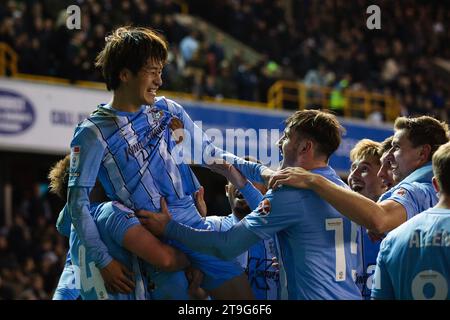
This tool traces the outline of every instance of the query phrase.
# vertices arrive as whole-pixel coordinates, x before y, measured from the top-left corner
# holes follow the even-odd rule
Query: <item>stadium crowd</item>
[[[0,227],[0,300],[9,300],[18,299],[25,300],[50,299],[53,294],[66,258],[67,248],[67,241],[54,229],[58,211],[57,207],[61,208],[61,201],[57,201],[46,192],[42,194],[37,183],[27,190],[16,189],[15,192],[17,200],[14,204],[13,221],[10,227],[4,226]]]
[[[440,77],[433,70],[432,64],[435,57],[450,59],[450,52],[446,43],[450,42],[449,11],[448,2],[436,1],[421,2],[409,1],[380,2],[382,17],[382,30],[369,30],[366,26],[366,8],[372,3],[368,1],[293,1],[289,10],[281,0],[210,1],[206,7],[201,1],[187,1],[191,14],[201,16],[264,55],[262,60],[251,64],[243,61],[238,50],[230,59],[225,57],[222,37],[218,37],[213,41],[206,41],[202,30],[192,30],[179,24],[174,18],[174,13],[180,12],[180,7],[172,0],[104,0],[77,1],[82,11],[82,28],[78,31],[67,30],[61,12],[74,1],[37,0],[32,2],[9,0],[0,4],[0,40],[11,45],[19,53],[19,72],[55,76],[78,80],[102,81],[100,73],[93,66],[94,57],[103,44],[106,31],[118,25],[152,26],[163,33],[169,41],[171,50],[168,64],[164,72],[164,89],[192,93],[198,97],[206,96],[232,98],[253,101],[266,101],[268,88],[280,77],[312,84],[340,88],[362,89],[394,95],[400,103],[403,115],[429,114],[448,120],[448,88]]]

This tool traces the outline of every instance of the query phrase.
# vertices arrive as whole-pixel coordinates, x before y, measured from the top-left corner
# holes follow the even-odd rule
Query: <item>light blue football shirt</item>
[[[372,298],[379,299],[406,299],[410,300],[439,299],[443,300],[450,299],[450,209],[431,208],[414,217],[389,233],[382,242],[378,256],[372,291]]]

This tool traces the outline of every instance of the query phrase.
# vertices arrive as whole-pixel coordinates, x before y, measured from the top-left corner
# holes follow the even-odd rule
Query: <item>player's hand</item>
[[[276,172],[269,168],[267,168],[261,173],[261,177],[264,182],[264,184],[267,188],[268,187],[270,179],[274,174]]]
[[[158,237],[163,235],[167,224],[168,224],[171,219],[171,216],[168,210],[167,204],[164,198],[161,196],[160,204],[161,208],[161,212],[159,213],[143,210],[136,211],[136,215],[139,219],[142,225],[153,234]]]
[[[191,267],[190,267],[185,270],[185,274],[189,284],[188,291],[189,296],[193,299],[202,300],[207,299],[208,295],[200,286],[203,280],[204,276],[204,274],[198,269]]]
[[[195,191],[195,204],[198,211],[203,218],[205,218],[207,215],[207,206],[205,201],[204,200],[204,189],[201,185],[199,189],[196,193]]]
[[[272,257],[272,261],[271,266],[278,272],[280,269],[279,261],[278,261],[277,257]]]
[[[129,294],[133,291],[135,287],[135,283],[130,279],[134,279],[133,273],[126,268],[126,267],[116,260],[113,259],[108,265],[100,270],[101,275],[105,283],[105,287],[108,292],[115,293]]]
[[[275,172],[272,176],[269,181],[269,189],[275,189],[283,185],[287,185],[292,187],[309,189],[314,178],[317,175],[300,167],[290,167]]]
[[[247,180],[232,164],[225,162],[221,164],[212,164],[208,166],[212,171],[218,173],[222,175],[236,187],[239,189],[243,188],[247,182]]]

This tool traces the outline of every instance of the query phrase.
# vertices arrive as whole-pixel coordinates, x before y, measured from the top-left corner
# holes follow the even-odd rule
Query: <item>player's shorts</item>
[[[149,273],[147,288],[151,300],[189,300],[188,289],[189,284],[183,271],[173,272],[155,272],[150,265],[147,265],[148,275]]]
[[[61,275],[56,289],[52,298],[52,300],[77,300],[80,296],[80,290],[76,288],[76,276],[75,271],[71,262],[70,255],[69,253],[66,261],[65,266]]]
[[[201,270],[204,274],[204,279],[201,287],[207,290],[212,290],[220,286],[227,281],[237,276],[241,275],[244,271],[237,261],[233,260],[229,261],[222,260],[216,257],[196,252],[176,241],[169,240],[167,243],[179,249],[187,255],[193,267]],[[170,202],[169,206],[169,211],[173,219],[178,222],[197,229],[209,229],[208,224],[202,219],[195,206],[192,200],[188,201],[186,200],[175,204]]]

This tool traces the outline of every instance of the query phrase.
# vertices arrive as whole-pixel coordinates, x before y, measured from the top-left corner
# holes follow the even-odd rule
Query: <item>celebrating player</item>
[[[445,143],[435,153],[432,160],[434,173],[433,184],[439,195],[439,202],[433,207],[414,217],[394,230],[383,240],[377,260],[374,285],[372,292],[372,299],[412,299],[416,300],[435,299],[446,300],[450,299],[450,172],[450,143]]]

